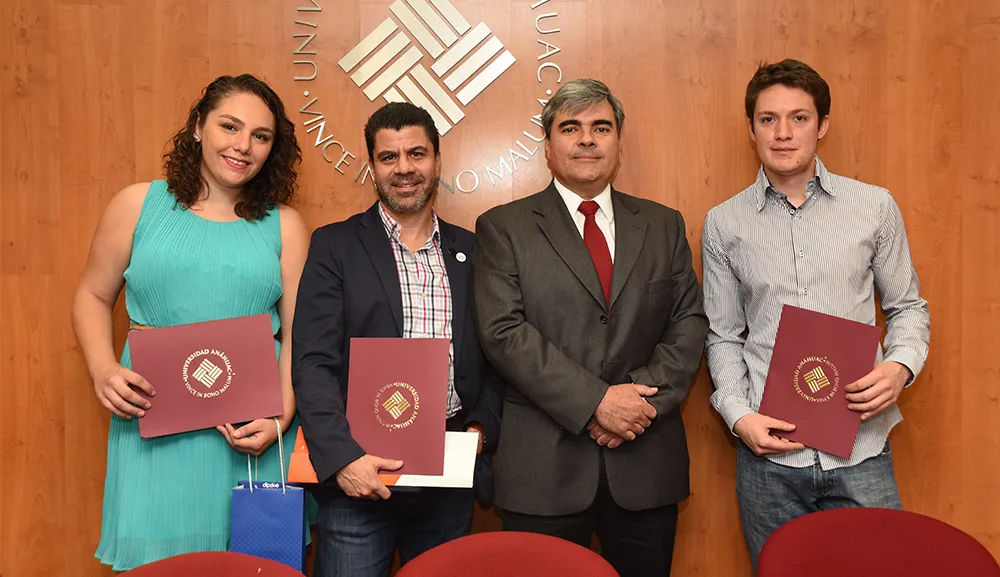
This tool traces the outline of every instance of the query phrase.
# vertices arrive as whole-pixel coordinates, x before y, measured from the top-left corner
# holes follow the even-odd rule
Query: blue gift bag
[[[248,454],[248,475],[250,481],[242,481],[233,489],[230,550],[276,561],[291,566],[300,572],[304,572],[305,552],[304,489],[286,484],[282,440],[279,424],[278,446],[281,471],[281,483],[254,480],[250,470],[250,462]]]

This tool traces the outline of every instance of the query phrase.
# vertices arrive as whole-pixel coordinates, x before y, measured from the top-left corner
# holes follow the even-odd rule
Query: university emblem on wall
[[[524,103],[525,115],[511,120],[524,123],[522,132],[512,137],[501,133],[482,146],[498,149],[485,155],[493,160],[482,166],[453,167],[445,166],[440,178],[443,191],[469,193],[486,184],[496,185],[509,178],[536,156],[544,141],[540,110],[563,81],[563,71],[556,57],[563,51],[556,43],[562,30],[553,24],[559,20],[553,0],[540,0],[511,8],[515,26],[519,11],[529,14],[522,23],[529,27],[533,21],[539,53],[517,57],[487,22],[472,17],[479,3],[460,11],[452,0],[394,0],[380,23],[358,35],[353,26],[344,26],[329,14],[321,0],[301,0],[294,10],[292,75],[306,101],[299,107],[301,125],[310,136],[306,139],[338,173],[350,176],[363,185],[372,174],[363,151],[363,123],[368,114],[388,102],[410,102],[427,110],[443,137],[458,126],[496,113],[480,102],[498,79],[519,75],[531,88]],[[373,107],[358,114],[356,126],[334,126],[324,111],[339,90],[360,90]],[[338,46],[336,54],[320,56],[319,47]],[[336,77],[331,81],[326,70],[333,70]],[[322,66],[333,61],[337,66]],[[505,98],[493,93],[490,98]]]

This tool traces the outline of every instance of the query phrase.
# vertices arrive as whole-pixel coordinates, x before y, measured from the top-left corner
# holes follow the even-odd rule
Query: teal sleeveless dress
[[[180,206],[163,181],[154,181],[149,188],[134,233],[131,260],[125,274],[126,307],[132,323],[158,327],[269,313],[275,335],[281,327],[276,304],[282,293],[280,264],[281,234],[278,209],[252,224],[243,219],[231,222],[209,221]],[[147,439],[140,438],[137,419],[127,420],[113,415],[110,427],[101,537],[95,557],[121,571],[178,554],[196,551],[226,550],[229,542],[232,488],[248,476],[247,455],[233,450],[216,428]],[[258,458],[256,478],[274,482],[281,479],[277,442]],[[295,438],[297,420],[283,437],[286,468]],[[127,344],[120,359],[123,366],[132,367]],[[281,345],[275,340],[276,354]]]

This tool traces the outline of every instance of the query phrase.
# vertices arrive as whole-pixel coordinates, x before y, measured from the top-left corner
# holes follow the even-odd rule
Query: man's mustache
[[[414,173],[390,178],[390,184],[393,186],[407,186],[424,183],[424,179],[422,175]]]

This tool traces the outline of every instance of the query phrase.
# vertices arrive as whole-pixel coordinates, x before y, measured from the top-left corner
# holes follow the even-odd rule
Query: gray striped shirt
[[[762,166],[754,184],[707,213],[702,239],[705,308],[711,323],[707,343],[707,362],[716,389],[710,402],[731,429],[741,417],[759,410],[782,306],[788,304],[873,325],[876,321],[874,293],[878,290],[888,329],[877,359],[900,362],[918,376],[928,354],[929,316],[927,302],[920,297],[918,278],[912,262],[901,212],[888,190],[829,173],[817,157],[816,176],[807,185],[805,202],[796,209],[783,194],[771,187]],[[881,452],[891,428],[903,419],[895,404],[862,424],[849,461],[820,451],[819,462],[824,470],[857,464]],[[773,462],[794,467],[812,466],[817,451],[807,450],[767,456]]]

